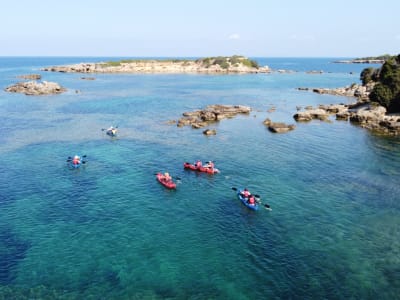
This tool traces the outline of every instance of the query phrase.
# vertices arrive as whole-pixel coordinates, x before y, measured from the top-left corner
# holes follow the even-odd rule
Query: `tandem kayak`
[[[75,168],[79,168],[82,164],[82,162],[72,162],[72,161],[69,163],[70,167]]]
[[[176,183],[175,183],[171,180],[167,180],[165,179],[163,174],[161,173],[157,173],[156,176],[157,180],[163,185],[167,188],[170,189],[176,189]]]
[[[240,201],[247,207],[250,209],[254,210],[258,210],[259,209],[259,205],[256,201],[255,204],[249,204],[247,200],[248,199],[243,196],[242,195],[243,189],[238,189],[237,192],[237,196]]]
[[[81,165],[86,163],[87,162],[82,160],[87,156],[85,155],[81,156],[77,155],[73,156],[75,157],[68,157],[67,161],[70,168],[78,169]]]
[[[201,172],[206,172],[204,173],[212,174],[219,173],[219,170],[216,168],[209,168],[201,166],[199,167],[195,166],[195,165],[188,162],[185,162],[184,164],[184,168],[187,169],[193,170]]]

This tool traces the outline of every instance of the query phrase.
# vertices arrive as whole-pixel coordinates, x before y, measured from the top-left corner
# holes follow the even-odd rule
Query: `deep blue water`
[[[337,58],[256,58],[260,65],[268,65],[274,69],[290,69],[298,72],[286,74],[222,75],[108,74],[94,75],[95,81],[81,80],[82,74],[47,73],[40,71],[41,66],[110,60],[118,58],[43,57],[37,58],[2,57],[0,61],[0,114],[1,122],[0,149],[3,159],[0,169],[0,295],[5,298],[126,299],[396,299],[400,293],[400,139],[376,136],[363,129],[342,121],[299,123],[294,131],[282,135],[270,133],[261,122],[267,117],[276,122],[296,123],[292,118],[297,106],[350,102],[354,99],[298,91],[296,87],[340,87],[359,82],[359,72],[368,65],[332,64]],[[183,113],[217,103],[249,105],[253,110],[249,116],[239,116],[208,126],[217,130],[217,136],[206,137],[198,130],[166,124],[170,120],[177,120]],[[39,97],[5,93],[5,87],[20,80],[16,75],[40,73],[44,80],[58,82],[69,90],[65,94]],[[262,196],[262,201],[271,205],[272,210],[250,211],[237,200],[231,187],[245,187]],[[183,170],[183,161],[214,160],[221,173],[213,176]],[[157,171],[167,171],[179,179],[177,191],[166,190],[154,178]],[[75,154],[87,154],[87,163],[75,171],[68,168],[66,158]],[[119,125],[119,137],[111,139],[100,130],[111,125]],[[312,70],[323,70],[323,74],[306,74]]]

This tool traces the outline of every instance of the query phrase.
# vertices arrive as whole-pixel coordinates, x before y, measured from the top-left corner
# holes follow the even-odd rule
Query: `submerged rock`
[[[209,135],[207,136],[212,135],[216,135],[216,133],[217,133],[215,129],[207,129],[203,131],[204,136],[205,135]]]
[[[16,76],[19,78],[31,80],[39,80],[41,79],[41,75],[39,74],[28,74],[24,75]]]

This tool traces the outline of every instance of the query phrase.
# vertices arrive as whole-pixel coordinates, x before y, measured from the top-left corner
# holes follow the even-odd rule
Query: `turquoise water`
[[[57,58],[0,58],[0,83],[1,89],[17,81],[16,75],[40,72],[44,80],[55,81],[69,89],[63,95],[36,97],[0,92],[0,115],[2,122],[0,146],[3,162],[0,166],[0,295],[5,298],[80,299],[397,299],[400,292],[400,167],[400,139],[375,136],[362,128],[341,121],[298,123],[294,131],[281,135],[270,133],[261,122],[267,117],[274,121],[292,123],[297,106],[337,103],[349,103],[352,99],[296,91],[296,87],[340,87],[359,81],[359,72],[366,66],[330,64],[334,59],[257,59],[261,65],[268,64],[277,69],[297,69],[294,74],[220,75],[94,75],[95,81],[80,80],[81,74],[44,73],[39,70],[42,66],[109,59],[105,58]],[[198,130],[167,125],[167,121],[178,119],[182,113],[217,103],[249,105],[254,109],[249,116],[240,116],[208,126],[217,130],[217,136],[206,137]],[[271,205],[273,210],[250,211],[242,205],[231,188],[245,186],[262,197],[262,201]],[[182,163],[197,160],[214,160],[221,173],[213,176],[183,170]],[[179,178],[176,192],[167,190],[156,181],[154,173],[164,170]],[[68,169],[66,158],[75,154],[87,154],[87,163],[77,170]],[[120,128],[118,138],[111,139],[100,129],[116,124]],[[323,74],[305,74],[305,70],[325,70]],[[266,112],[273,106],[276,112]]]

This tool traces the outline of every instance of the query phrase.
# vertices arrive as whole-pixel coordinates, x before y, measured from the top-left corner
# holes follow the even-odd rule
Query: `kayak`
[[[75,157],[68,157],[67,161],[70,168],[76,169],[80,167],[81,165],[87,163],[83,159],[87,157],[86,155],[81,156],[77,155],[73,156]],[[74,159],[76,156],[77,160],[75,161]]]
[[[165,180],[162,173],[157,173],[156,176],[157,180],[163,185],[167,188],[170,189],[175,189],[176,187],[176,183],[175,183],[171,180]]]
[[[115,137],[117,135],[116,132],[117,131],[108,130],[107,129],[106,134],[112,137]]]
[[[72,161],[69,163],[72,168],[78,168],[83,164],[81,162],[77,163],[73,163]]]
[[[200,167],[195,166],[195,165],[188,162],[185,162],[184,164],[184,168],[187,169],[193,170],[201,172],[206,172],[204,173],[212,174],[219,173],[219,170],[216,168],[207,168],[202,166]]]
[[[241,191],[242,193],[243,189],[238,189],[237,194],[238,199],[247,207],[250,209],[254,210],[258,210],[259,206],[259,205],[256,201],[254,205],[248,203],[246,198],[243,195],[242,197]]]

